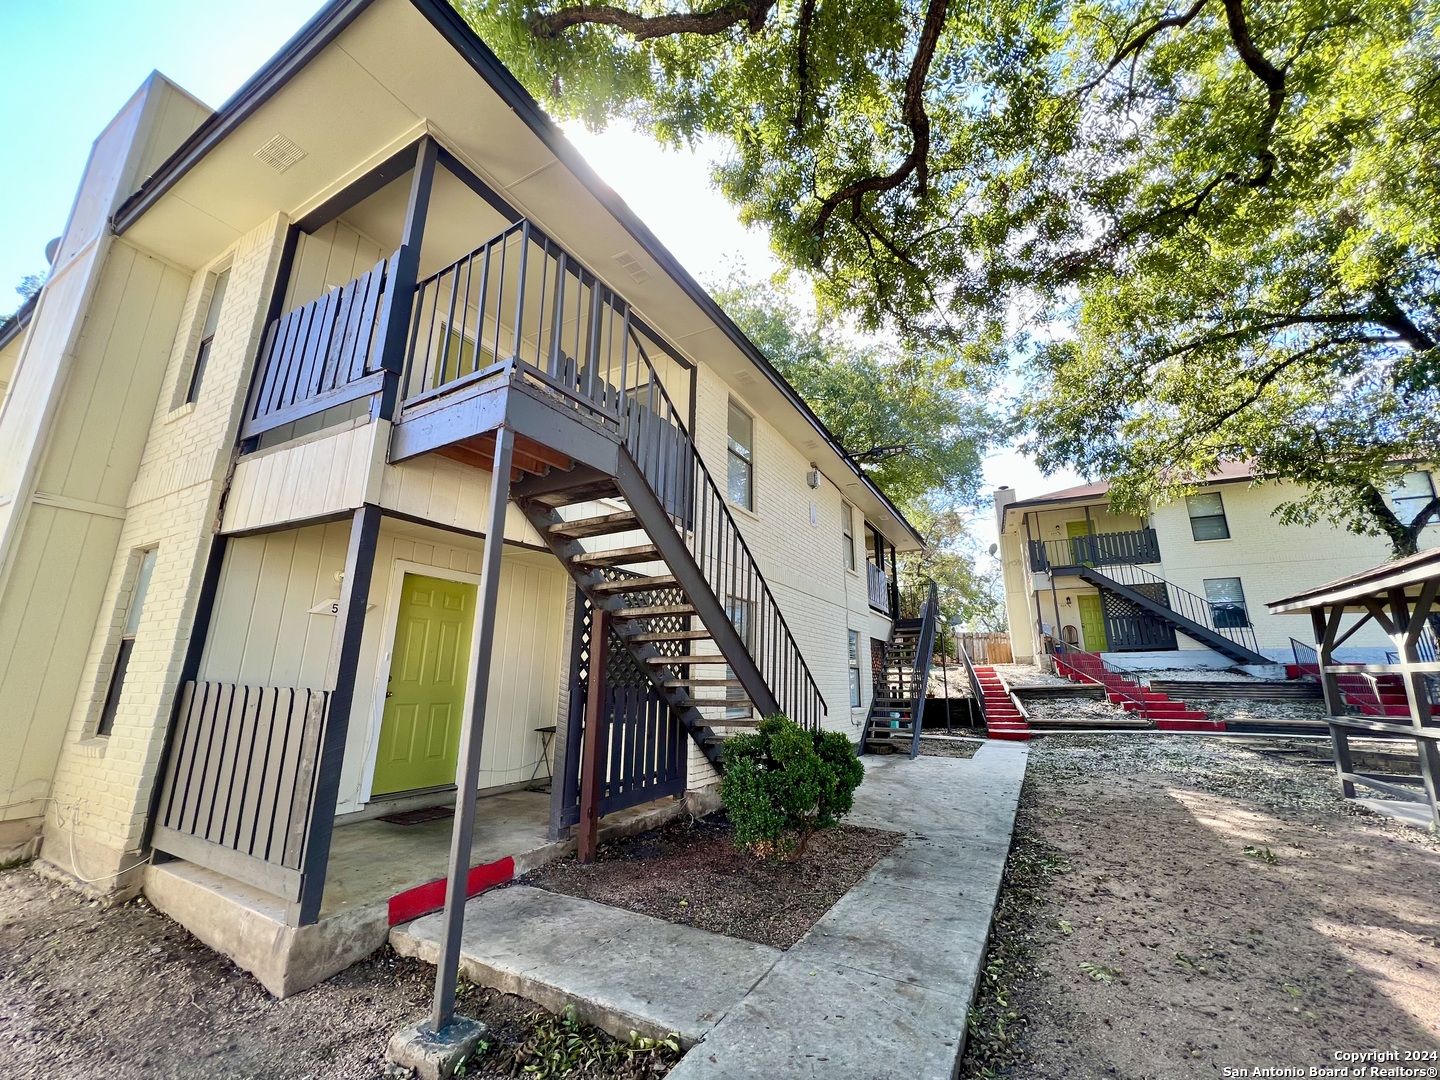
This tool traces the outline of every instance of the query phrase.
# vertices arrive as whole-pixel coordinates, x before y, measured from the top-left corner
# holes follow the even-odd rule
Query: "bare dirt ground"
[[[1331,771],[1256,752],[1238,740],[1127,735],[1052,735],[1035,742],[962,1072],[967,1077],[1158,1080],[1245,1075],[1227,1069],[1287,1068],[1336,1067],[1335,1053],[1378,1049],[1432,1055],[1440,1048],[1440,843],[1434,836],[1366,813],[1342,801]],[[1440,1075],[1435,1058],[1391,1063],[1423,1070],[1409,1075]]]
[[[8,1080],[190,1080],[197,1077],[302,1080],[387,1080],[394,1076],[383,1057],[390,1034],[427,1014],[435,968],[384,950],[316,988],[281,1002],[271,997],[252,978],[141,901],[104,909],[23,867],[0,873],[0,1076]],[[521,998],[463,985],[459,1012],[482,1020],[490,1029],[488,1050],[466,1069],[470,1077],[525,1076],[524,1067],[561,1054],[575,1067],[554,1075],[614,1080],[662,1075],[679,1055],[661,1051],[633,1052],[591,1028],[566,1024]]]
[[[900,833],[844,825],[816,834],[799,862],[760,857],[734,848],[730,824],[719,814],[702,819],[672,823],[654,831],[600,846],[595,863],[581,866],[573,857],[533,871],[516,882],[603,903],[674,922],[783,949],[791,947],[842,896],[904,838]]]

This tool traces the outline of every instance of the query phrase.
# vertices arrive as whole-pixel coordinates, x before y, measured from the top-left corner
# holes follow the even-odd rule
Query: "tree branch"
[[[924,105],[924,85],[940,39],[948,9],[948,0],[930,0],[915,53],[907,76],[901,116],[911,132],[912,144],[910,151],[895,170],[888,174],[868,176],[851,182],[822,200],[821,209],[813,229],[817,238],[822,236],[831,217],[839,207],[872,192],[892,190],[902,185],[914,174],[919,194],[923,198],[928,190],[928,154],[930,142],[930,121]]]
[[[1153,37],[1165,30],[1183,28],[1198,16],[1209,0],[1198,0],[1185,12],[1158,20],[1143,31],[1126,42],[1114,55],[1104,70],[1095,78],[1078,89],[1077,94],[1085,94],[1099,86],[1107,77],[1129,57],[1138,55]]]
[[[744,22],[752,35],[760,31],[777,0],[738,0],[707,11],[644,16],[610,5],[603,4],[569,7],[545,14],[535,14],[529,21],[530,30],[537,38],[552,39],[574,26],[585,24],[610,25],[622,30],[637,41],[682,34],[715,35]]]
[[[1246,67],[1264,84],[1268,91],[1267,108],[1259,130],[1256,156],[1260,163],[1260,171],[1247,181],[1248,187],[1259,188],[1268,183],[1276,168],[1277,158],[1268,145],[1286,96],[1286,72],[1272,64],[1261,52],[1252,39],[1241,0],[1222,0],[1232,41]]]
[[[809,37],[817,0],[802,0],[797,21],[797,105],[795,120],[796,134],[803,136],[807,117]]]

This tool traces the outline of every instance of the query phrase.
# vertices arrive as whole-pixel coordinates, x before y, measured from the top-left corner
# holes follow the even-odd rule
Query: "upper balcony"
[[[502,421],[518,433],[513,478],[579,463],[604,468],[622,441],[647,471],[665,472],[676,456],[664,443],[675,425],[658,423],[662,415],[693,427],[693,369],[634,313],[629,303],[531,221],[520,217],[458,162],[435,149],[424,180],[424,146],[416,167],[359,199],[323,226],[299,226],[295,254],[277,286],[274,317],[268,325],[239,436],[247,453],[358,423],[366,416],[395,424],[382,458],[391,465],[432,454],[488,469],[492,434]]]
[[[1091,534],[1056,540],[1032,540],[1028,542],[1029,567],[1033,573],[1063,572],[1067,569],[1084,566],[1093,567],[1151,564],[1161,562],[1157,535],[1151,527],[1136,530]]]

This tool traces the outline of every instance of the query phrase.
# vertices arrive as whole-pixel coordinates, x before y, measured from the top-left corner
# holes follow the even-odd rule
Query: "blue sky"
[[[128,3],[87,0],[0,0],[0,131],[5,132],[5,168],[0,168],[0,248],[0,315],[14,309],[21,299],[11,291],[23,276],[45,269],[44,245],[62,231],[92,140],[151,71],[157,69],[213,107],[218,107],[317,10],[322,0],[250,0],[224,4],[211,0],[132,0]],[[708,184],[708,153],[665,152],[632,131],[612,130],[599,134],[572,129],[569,136],[600,174],[632,205],[686,266],[702,280],[722,276],[727,265],[737,261],[758,277],[776,268],[764,235],[742,228],[730,206]],[[1019,488],[1023,497],[1075,482],[1069,474],[1043,479],[1029,462],[1006,450],[987,461],[987,481]]]
[[[219,105],[318,9],[319,0],[245,0],[241,3],[218,3],[213,0],[110,0],[0,0],[0,131],[5,132],[5,164],[0,177],[0,312],[9,312],[20,300],[11,290],[24,275],[45,269],[44,245],[62,231],[90,146],[98,133],[151,71],[157,68],[213,107]]]

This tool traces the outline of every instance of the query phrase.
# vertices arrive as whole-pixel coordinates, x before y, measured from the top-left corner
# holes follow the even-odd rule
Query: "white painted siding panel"
[[[340,594],[335,574],[343,568],[350,524],[341,522],[232,540],[229,550],[201,669],[201,679],[257,685],[323,687],[336,621],[332,616],[310,614],[308,609]],[[480,786],[484,789],[528,780],[539,757],[540,739],[533,729],[555,723],[562,660],[561,653],[567,577],[550,556],[510,549],[505,554],[497,613],[496,641],[487,701],[487,721]],[[382,528],[356,684],[356,710],[346,743],[340,813],[360,807],[373,722],[381,706],[388,661],[382,649],[395,598],[392,594],[397,561],[478,576],[484,544],[458,537],[447,543],[412,536],[389,523]]]

